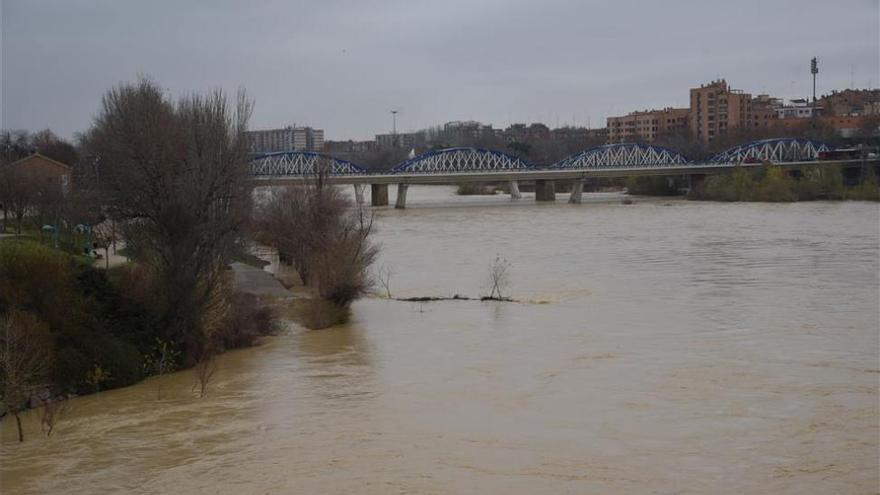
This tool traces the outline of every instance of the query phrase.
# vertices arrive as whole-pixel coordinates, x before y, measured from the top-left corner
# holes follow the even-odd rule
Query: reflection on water
[[[350,325],[311,333],[294,326],[259,347],[225,354],[207,399],[195,397],[192,372],[182,372],[123,389],[76,399],[50,439],[40,437],[36,414],[24,415],[29,441],[15,445],[11,422],[3,421],[0,479],[3,493],[462,493],[871,493],[878,487],[878,218],[876,203],[722,204],[640,200],[623,206],[610,195],[593,195],[605,203],[542,205],[500,197],[460,198],[447,187],[411,187],[406,211],[380,210],[376,224],[384,260],[396,270],[391,286],[396,295],[480,295],[489,263],[499,254],[513,262],[512,295],[529,303],[446,302],[419,304],[370,299],[356,303]]]

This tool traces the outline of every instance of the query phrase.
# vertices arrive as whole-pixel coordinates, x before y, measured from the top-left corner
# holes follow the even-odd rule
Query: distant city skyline
[[[327,140],[366,140],[392,129],[392,109],[396,110],[399,133],[457,120],[475,120],[503,128],[516,122],[605,127],[605,118],[644,109],[688,106],[688,88],[720,78],[752,94],[766,93],[786,99],[811,96],[810,58],[819,57],[818,95],[837,89],[877,87],[880,70],[879,8],[876,0],[777,2],[677,2],[673,5],[568,1],[501,1],[424,3],[391,0],[380,5],[351,1],[323,4],[271,1],[253,5],[227,1],[200,5],[164,1],[128,3],[105,0],[43,1],[3,0],[2,11],[2,128],[36,130],[50,128],[65,138],[87,129],[99,109],[101,95],[110,87],[146,74],[175,96],[220,87],[231,93],[242,86],[256,102],[251,127],[257,130],[302,125],[325,129]]]

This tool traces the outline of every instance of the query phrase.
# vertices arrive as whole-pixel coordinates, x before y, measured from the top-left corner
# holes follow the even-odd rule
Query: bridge
[[[574,186],[569,201],[573,203],[581,203],[584,180],[591,178],[653,175],[686,176],[697,182],[708,175],[732,170],[736,166],[753,167],[770,163],[791,168],[816,164],[820,152],[829,150],[828,146],[811,140],[792,138],[780,138],[756,141],[737,146],[700,162],[691,161],[681,153],[665,147],[638,143],[624,143],[596,146],[572,155],[548,166],[537,166],[520,157],[494,150],[469,147],[449,148],[429,151],[404,161],[389,170],[372,172],[351,162],[320,153],[296,151],[259,154],[252,157],[249,172],[254,185],[284,185],[308,183],[321,174],[328,184],[354,184],[357,202],[363,202],[363,187],[371,185],[371,202],[373,206],[388,206],[388,185],[398,184],[396,208],[405,208],[407,188],[411,184],[454,184],[470,182],[509,182],[512,199],[520,199],[518,181],[535,181],[536,201],[555,201],[555,180],[573,181]]]

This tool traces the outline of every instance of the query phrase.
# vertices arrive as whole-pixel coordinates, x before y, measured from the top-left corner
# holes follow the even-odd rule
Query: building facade
[[[870,115],[880,113],[880,89],[861,90],[853,89],[846,89],[841,91],[834,91],[830,94],[823,96],[819,99],[818,104],[824,109],[826,115],[843,116],[851,116]]]
[[[424,141],[424,135],[421,133],[388,133],[386,134],[379,134],[375,135],[375,144],[378,149],[403,148],[414,148],[422,145]]]
[[[653,142],[661,135],[687,130],[688,124],[689,109],[668,107],[661,110],[649,110],[633,112],[625,116],[607,118],[608,143],[635,142]]]
[[[249,152],[271,152],[296,150],[305,151],[322,151],[324,146],[324,131],[316,128],[289,126],[284,128],[252,131],[246,131],[245,136],[248,142]]]
[[[3,173],[10,172],[15,180],[27,182],[35,186],[38,191],[65,196],[70,192],[73,171],[72,167],[38,153],[34,153],[17,161],[0,166]]]
[[[777,107],[777,119],[786,119],[809,118],[820,114],[818,106],[811,105],[807,99],[793,99],[795,100],[790,100],[788,105],[784,105]]]
[[[711,142],[735,129],[742,129],[748,127],[751,108],[751,95],[742,91],[730,88],[724,78],[690,90],[690,127],[694,136],[705,143]]]

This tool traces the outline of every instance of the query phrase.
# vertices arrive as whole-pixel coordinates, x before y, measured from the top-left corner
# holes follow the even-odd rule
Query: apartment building
[[[249,131],[244,134],[248,142],[250,152],[270,152],[295,150],[310,151],[322,151],[324,146],[324,131],[316,128],[289,126],[285,128]]]
[[[608,143],[633,142],[654,142],[660,135],[686,130],[688,126],[689,109],[668,107],[660,110],[649,110],[633,112],[625,116],[607,118]]]
[[[712,141],[734,129],[742,129],[748,127],[751,107],[751,95],[742,91],[730,88],[724,78],[690,90],[690,127],[693,134],[697,139],[707,143]]]

